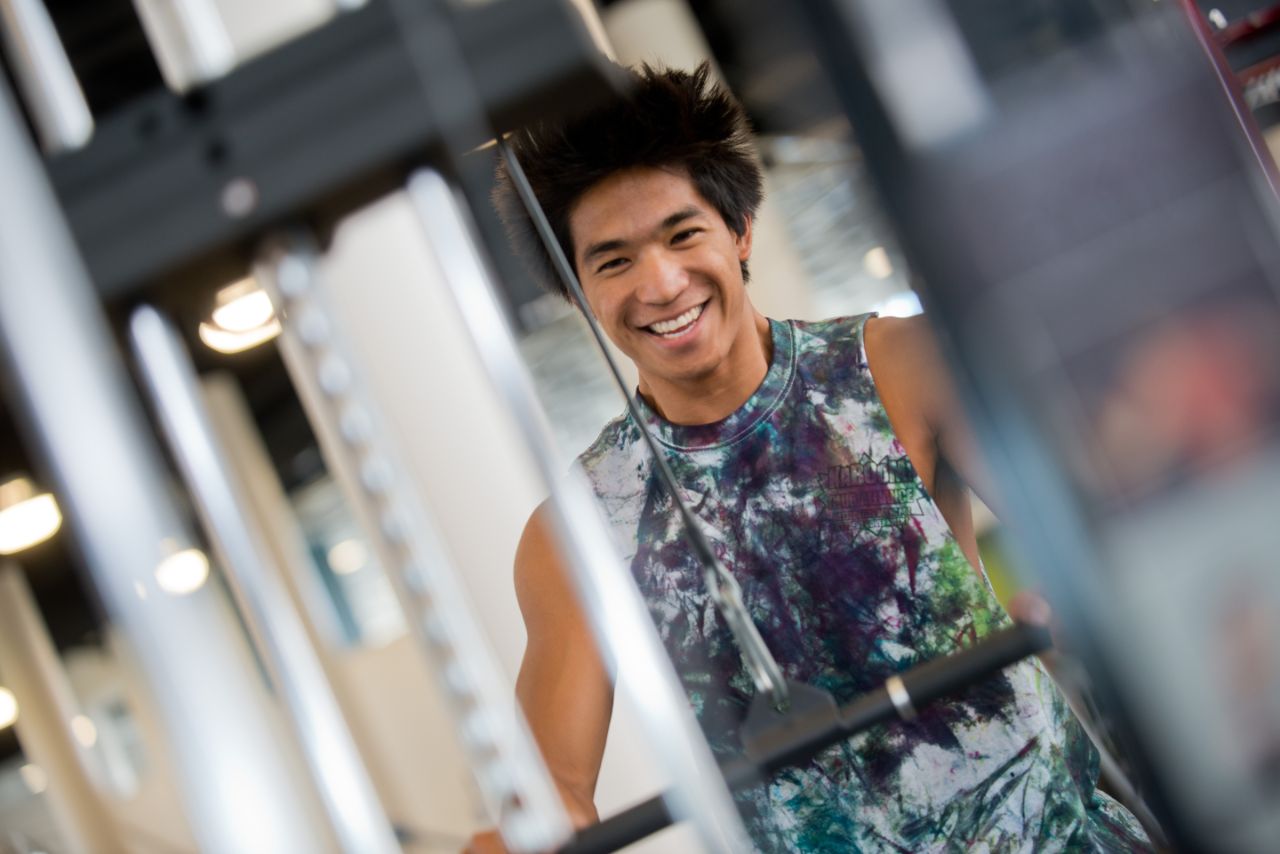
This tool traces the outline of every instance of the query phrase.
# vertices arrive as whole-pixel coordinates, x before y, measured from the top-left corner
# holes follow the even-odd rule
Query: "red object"
[[[1214,38],[1220,45],[1227,46],[1249,38],[1280,23],[1280,4],[1264,10],[1252,13],[1244,18],[1233,23],[1224,29],[1216,32]]]

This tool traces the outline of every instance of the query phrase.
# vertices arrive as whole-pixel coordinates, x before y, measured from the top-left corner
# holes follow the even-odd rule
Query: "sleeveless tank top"
[[[956,651],[1009,622],[986,581],[968,562],[892,431],[866,363],[861,335],[866,316],[813,323],[770,321],[774,355],[762,385],[741,408],[714,425],[676,426],[641,403],[642,412],[675,474],[683,498],[698,517],[723,563],[740,583],[748,610],[787,677],[825,689],[844,704],[909,667]],[[927,705],[912,722],[876,726],[736,796],[751,838],[765,852],[1150,850],[1142,829],[1125,809],[1095,788],[1099,757],[1040,663],[1030,659],[954,698]],[[608,424],[579,461],[600,500],[713,751],[727,757],[741,752],[738,731],[754,692],[729,631],[710,600],[700,566],[684,544],[678,515],[652,472],[652,464],[635,423],[625,414]]]

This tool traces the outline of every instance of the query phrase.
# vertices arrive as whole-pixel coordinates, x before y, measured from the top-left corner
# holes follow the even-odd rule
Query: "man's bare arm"
[[[925,316],[906,318],[877,318],[867,324],[865,344],[869,362],[881,397],[896,432],[967,555],[977,566],[977,546],[966,494],[970,488],[999,516],[1001,504],[935,337]],[[1034,591],[1022,590],[1007,603],[1009,613],[1018,621],[1048,625],[1051,616],[1048,604]]]
[[[515,689],[535,738],[574,823],[579,826],[597,821],[594,796],[612,710],[613,686],[597,650],[587,619],[581,608],[550,528],[545,507],[538,507],[526,526],[515,559],[515,588],[529,638]]]
[[[985,499],[990,495],[984,470],[979,461],[974,442],[932,331],[924,317],[900,318],[873,318],[865,328],[865,346],[868,362],[879,395],[897,437],[970,561],[977,567],[978,558],[969,497],[971,488]]]

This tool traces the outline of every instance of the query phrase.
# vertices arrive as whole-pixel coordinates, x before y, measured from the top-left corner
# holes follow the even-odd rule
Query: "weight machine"
[[[191,822],[202,850],[311,850],[394,851],[400,846],[292,605],[272,579],[260,530],[231,479],[187,356],[164,313],[143,304],[159,290],[224,282],[251,269],[286,322],[281,345],[332,465],[351,473],[352,499],[417,640],[439,667],[480,792],[512,850],[613,851],[674,821],[688,822],[708,851],[750,849],[730,793],[853,733],[969,684],[1047,646],[1046,633],[1022,626],[890,680],[882,689],[843,708],[813,688],[785,684],[691,517],[685,530],[760,692],[738,761],[718,766],[695,722],[637,591],[622,571],[587,488],[563,474],[494,281],[504,275],[499,232],[472,212],[487,204],[488,162],[464,154],[522,124],[605,99],[621,85],[572,10],[557,0],[345,3],[332,21],[236,68],[230,67],[199,2],[172,4],[191,62],[184,92],[158,91],[106,116],[91,116],[40,3],[4,3],[7,53],[23,99],[0,90],[0,157],[9,179],[0,206],[0,340],[29,442],[47,459],[102,598],[140,656],[168,729]],[[1100,15],[1094,33],[1043,61],[981,68],[958,17],[941,0],[803,2],[790,9],[852,124],[964,388],[1029,565],[1036,568],[1115,718],[1141,784],[1179,846],[1259,850],[1280,835],[1280,808],[1266,768],[1241,749],[1227,692],[1200,690],[1216,678],[1204,619],[1206,566],[1254,607],[1276,607],[1275,526],[1221,522],[1226,559],[1193,536],[1189,519],[1224,519],[1223,501],[1255,522],[1272,508],[1280,378],[1249,392],[1259,423],[1233,457],[1204,456],[1170,432],[1168,455],[1135,470],[1133,438],[1108,426],[1134,400],[1124,377],[1216,294],[1258,321],[1244,352],[1265,353],[1278,308],[1271,189],[1180,17],[1164,8]],[[558,534],[603,650],[626,665],[644,699],[644,730],[673,786],[659,797],[575,835],[529,734],[503,685],[379,404],[370,393],[341,315],[327,304],[315,272],[336,224],[356,208],[404,187],[493,388],[508,408],[548,489]],[[249,675],[215,641],[223,631],[201,603],[149,609],[136,593],[158,563],[193,540],[168,498],[156,434],[163,438],[234,583],[298,740],[328,828],[309,828],[265,727],[246,712]],[[104,308],[131,305],[127,336],[139,383],[131,383]],[[1277,722],[1262,664],[1247,719]],[[1237,645],[1255,657],[1278,646],[1244,636]],[[259,786],[243,786],[242,762],[252,762]],[[247,845],[240,829],[251,812],[256,835]],[[199,667],[177,657],[177,649],[199,650]],[[152,430],[139,403],[139,389],[155,416]]]

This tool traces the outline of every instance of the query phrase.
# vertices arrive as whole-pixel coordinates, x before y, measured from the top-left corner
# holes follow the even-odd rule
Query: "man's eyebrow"
[[[654,231],[655,234],[665,231],[686,220],[703,214],[704,212],[697,207],[689,206],[671,214],[664,219]],[[625,247],[628,243],[621,239],[611,239],[592,244],[587,247],[583,255],[583,262],[589,261],[596,257]]]
[[[666,217],[661,224],[659,231],[666,230],[686,220],[700,215],[702,211],[696,207],[689,206]]]
[[[613,239],[590,245],[583,254],[583,261],[589,261],[595,257],[601,255],[617,250],[625,246],[625,241],[618,239]]]

